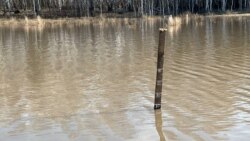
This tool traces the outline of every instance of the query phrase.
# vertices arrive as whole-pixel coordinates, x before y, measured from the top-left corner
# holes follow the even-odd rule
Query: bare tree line
[[[184,12],[199,13],[220,12],[224,12],[228,10],[233,11],[237,11],[250,10],[250,0],[0,0],[0,8],[3,13],[20,13],[26,11],[32,11],[34,15],[39,15],[45,11],[46,11],[53,16],[53,14],[58,14],[62,16],[94,16],[99,15],[103,13],[119,13],[119,14],[131,12],[136,16],[149,15],[169,15],[171,14],[176,15],[180,14]]]

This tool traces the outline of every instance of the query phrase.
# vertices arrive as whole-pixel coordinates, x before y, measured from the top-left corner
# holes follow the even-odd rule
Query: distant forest
[[[46,17],[74,17],[93,16],[97,16],[101,15],[105,13],[114,13],[119,14],[130,13],[134,16],[153,15],[177,15],[185,12],[198,13],[224,12],[229,11],[250,11],[250,0],[0,0],[0,5],[1,15],[28,15],[26,14],[35,15],[40,15]]]

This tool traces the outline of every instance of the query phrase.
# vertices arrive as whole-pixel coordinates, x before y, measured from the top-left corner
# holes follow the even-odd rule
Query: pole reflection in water
[[[159,110],[155,110],[155,123],[156,129],[160,138],[160,141],[166,141],[163,130],[162,129],[162,123],[163,125],[162,120],[162,112],[159,108]]]

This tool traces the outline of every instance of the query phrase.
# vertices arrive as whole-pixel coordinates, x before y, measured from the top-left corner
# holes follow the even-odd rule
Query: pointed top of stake
[[[159,28],[159,31],[163,31],[161,32],[167,31],[167,28]]]

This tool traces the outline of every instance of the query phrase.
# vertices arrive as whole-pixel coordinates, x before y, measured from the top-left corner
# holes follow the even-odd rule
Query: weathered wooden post
[[[166,29],[160,28],[159,31],[159,40],[158,51],[157,66],[156,83],[155,90],[155,94],[154,109],[160,109],[161,107],[161,103],[162,87],[163,72],[164,56],[165,39],[165,37]]]

